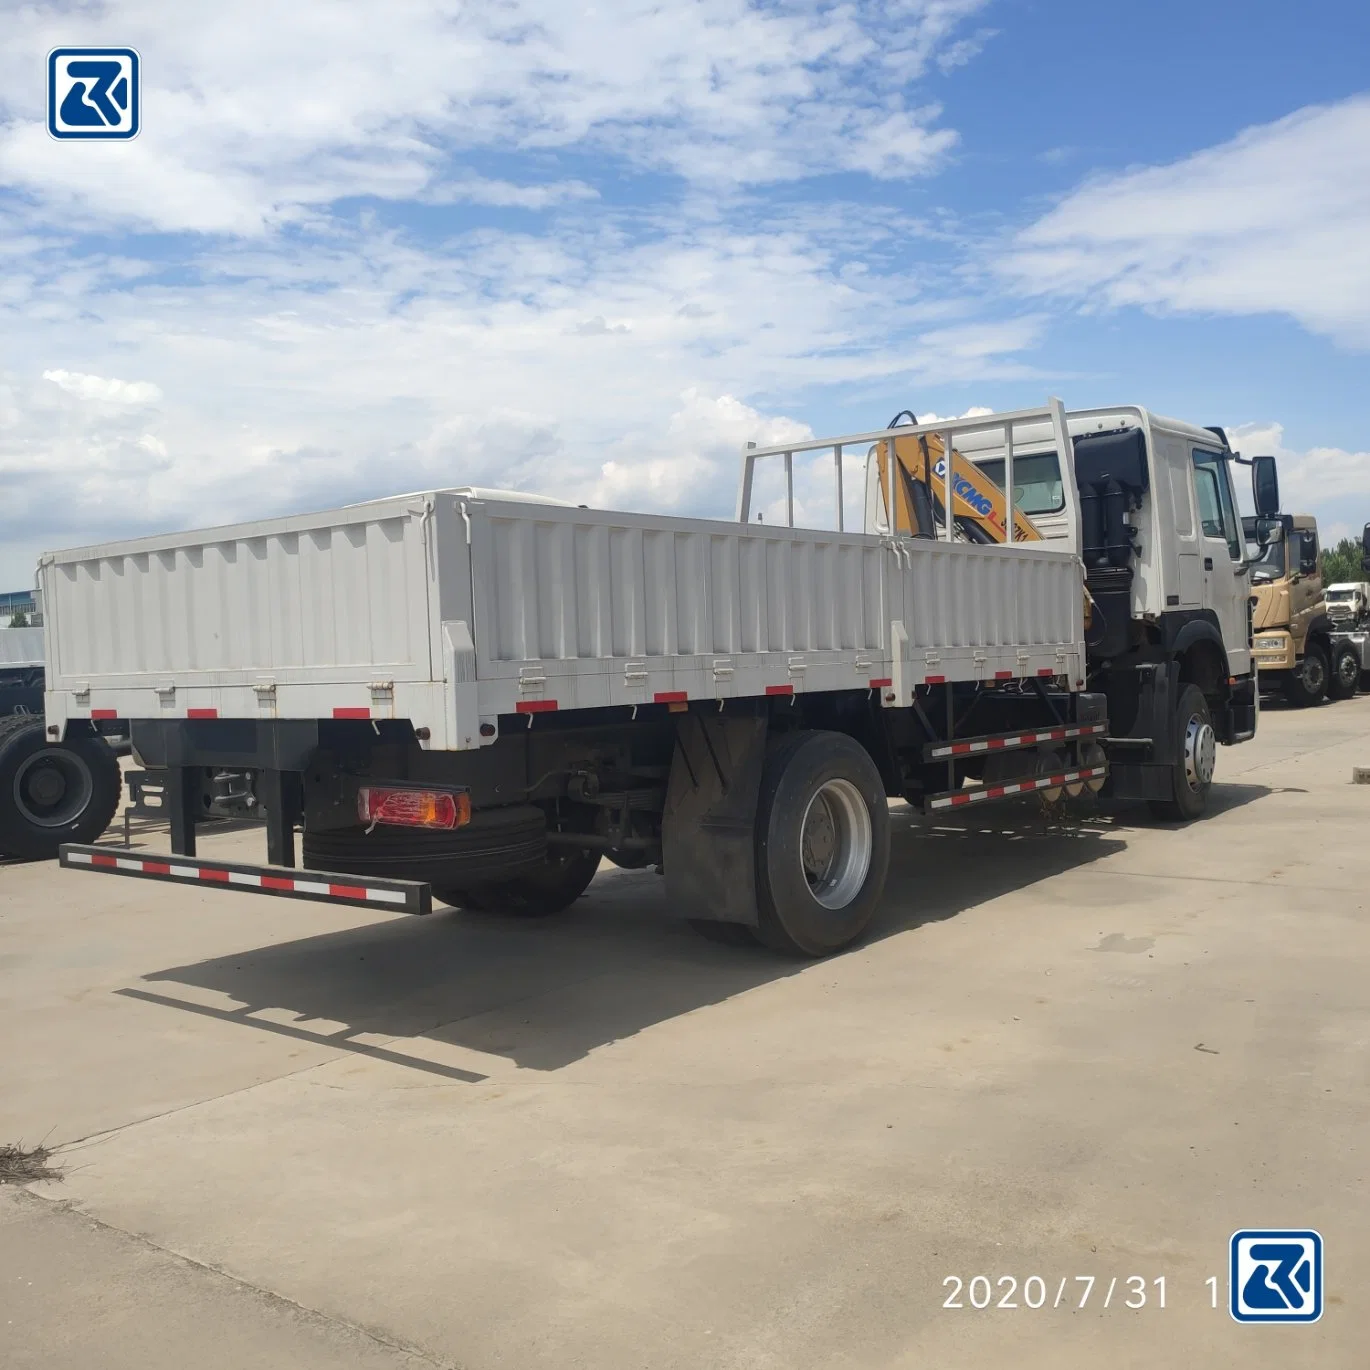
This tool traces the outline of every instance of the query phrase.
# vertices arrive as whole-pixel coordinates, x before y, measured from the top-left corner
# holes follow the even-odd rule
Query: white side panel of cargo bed
[[[213,689],[222,715],[258,715],[257,687],[269,681],[280,695],[275,716],[328,716],[328,699],[299,693],[298,687],[432,680],[428,540],[431,535],[421,502],[411,497],[320,515],[277,520],[61,553],[46,561],[42,573],[49,605],[49,691],[90,693],[139,688],[154,697],[132,716],[165,714],[155,696],[173,686],[180,707],[209,702],[200,692]],[[127,714],[131,701],[122,696],[117,707]],[[283,707],[289,693],[300,705]]]
[[[560,708],[651,702],[660,693],[715,697],[862,686],[887,657],[888,621],[882,561],[890,555],[874,538],[813,531],[742,529],[732,524],[473,502],[471,508],[475,635],[483,711],[507,712],[520,703],[556,700]],[[492,693],[484,687],[499,683],[513,687]]]
[[[1037,545],[1006,548],[880,538],[815,530],[760,527],[473,502],[471,567],[481,715],[629,704],[891,686],[891,622],[905,623],[908,678],[990,679],[1043,673],[1082,675],[1083,593],[1075,557]]]

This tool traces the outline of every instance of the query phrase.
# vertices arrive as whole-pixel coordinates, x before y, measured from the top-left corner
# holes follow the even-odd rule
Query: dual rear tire
[[[882,895],[888,869],[890,838],[888,809],[883,782],[868,752],[852,738],[835,732],[805,731],[783,735],[769,748],[759,792],[754,853],[758,915],[758,926],[698,921],[692,925],[709,940],[736,945],[756,941],[773,950],[793,956],[818,957],[834,953],[857,939],[866,929]]]
[[[1355,648],[1348,642],[1342,641],[1333,647],[1327,693],[1331,699],[1339,701],[1353,698],[1359,689],[1361,673],[1360,660]]]

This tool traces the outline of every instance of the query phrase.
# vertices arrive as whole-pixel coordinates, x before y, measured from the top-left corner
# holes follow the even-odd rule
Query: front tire
[[[1284,694],[1289,703],[1297,707],[1311,707],[1321,703],[1327,697],[1330,669],[1327,653],[1319,643],[1310,641],[1306,645],[1303,658],[1285,677],[1283,685]]]
[[[1349,642],[1341,642],[1333,650],[1328,689],[1329,698],[1340,701],[1354,697],[1360,685],[1360,660],[1355,650]]]
[[[62,743],[48,743],[42,717],[16,715],[0,719],[0,854],[25,859],[54,859],[62,843],[91,843],[107,830],[122,796],[122,778],[117,758],[100,736],[75,736]]]
[[[1207,702],[1200,689],[1192,684],[1186,684],[1181,691],[1177,711],[1177,734],[1180,746],[1180,755],[1172,768],[1173,799],[1149,802],[1154,816],[1169,821],[1191,821],[1200,817],[1205,811],[1215,767],[1216,739]]]
[[[755,852],[759,923],[755,934],[765,945],[788,954],[816,957],[833,953],[855,940],[866,929],[883,892],[889,861],[889,813],[880,773],[864,748],[843,733],[808,731],[786,735],[768,754],[760,791]]]

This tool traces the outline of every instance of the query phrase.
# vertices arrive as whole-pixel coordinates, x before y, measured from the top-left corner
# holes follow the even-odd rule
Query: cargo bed
[[[1084,674],[1083,599],[1076,557],[1041,544],[996,546],[586,510],[465,489],[445,489],[320,513],[75,549],[44,557],[40,573],[47,613],[48,726],[79,718],[408,719],[429,748],[460,750],[491,743],[508,715],[625,705],[878,688],[903,705],[918,684],[1060,675],[1077,687]]]

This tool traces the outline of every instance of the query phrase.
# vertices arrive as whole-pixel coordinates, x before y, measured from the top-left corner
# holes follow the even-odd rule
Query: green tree
[[[1329,549],[1324,549],[1322,556],[1322,573],[1325,584],[1363,581],[1366,577],[1361,565],[1361,545],[1357,539],[1345,538]]]
[[[18,610],[13,614],[9,626],[17,628],[29,627],[29,620],[27,614],[22,610]]]

